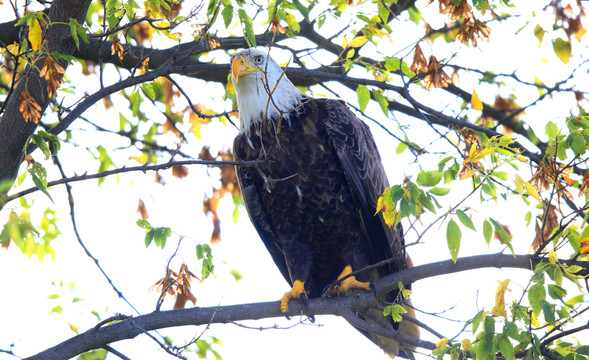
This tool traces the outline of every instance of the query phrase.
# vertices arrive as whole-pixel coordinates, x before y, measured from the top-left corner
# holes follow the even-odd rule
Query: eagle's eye
[[[254,58],[254,62],[259,65],[262,64],[263,60],[263,57],[260,55],[259,55]]]

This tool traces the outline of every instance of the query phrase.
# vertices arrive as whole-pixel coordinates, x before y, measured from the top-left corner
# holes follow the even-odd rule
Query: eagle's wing
[[[330,115],[324,120],[327,131],[331,141],[336,150],[349,183],[353,189],[361,207],[361,217],[367,239],[372,250],[372,259],[373,263],[390,258],[395,258],[396,260],[388,264],[386,270],[387,274],[406,268],[406,256],[402,231],[402,227],[390,228],[386,224],[381,214],[375,215],[378,199],[389,184],[377,149],[372,135],[367,125],[359,119],[355,115],[342,101],[334,100],[327,100],[326,105]]]
[[[239,166],[236,170],[239,181],[242,196],[248,213],[255,228],[284,278],[289,282],[290,286],[292,286],[285,258],[284,253],[269,217],[267,209],[263,203],[253,177],[255,170],[250,167]],[[239,134],[234,141],[234,151],[237,156],[241,146],[247,146],[245,136]]]

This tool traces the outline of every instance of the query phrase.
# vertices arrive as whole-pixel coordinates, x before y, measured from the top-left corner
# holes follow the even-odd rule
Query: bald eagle
[[[248,49],[236,53],[231,60],[231,75],[237,98],[240,122],[239,132],[234,141],[234,155],[237,160],[260,160],[257,167],[238,167],[237,172],[244,202],[253,224],[278,268],[292,288],[282,296],[281,309],[286,315],[289,300],[296,299],[302,301],[321,296],[323,289],[345,275],[386,259],[394,259],[388,264],[346,279],[337,288],[337,295],[346,294],[351,290],[370,291],[370,282],[387,275],[406,268],[409,260],[405,250],[402,227],[392,228],[386,225],[381,215],[374,215],[378,198],[389,184],[373,138],[367,126],[340,100],[312,98],[305,95],[294,86],[274,60],[263,51]],[[414,350],[395,341],[358,329],[391,356],[397,355],[407,357],[407,352]],[[388,321],[392,327],[409,336],[419,337],[419,328],[412,323],[393,323],[389,317]],[[399,301],[398,290],[385,295],[385,302]],[[412,307],[406,307],[410,316],[415,316]]]

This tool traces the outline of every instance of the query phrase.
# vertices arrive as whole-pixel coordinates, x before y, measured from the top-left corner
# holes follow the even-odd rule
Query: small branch
[[[68,196],[68,201],[70,209],[70,214],[71,222],[73,227],[74,233],[78,242],[88,257],[93,260],[93,261],[117,295],[122,299],[138,314],[140,313],[114,284],[112,280],[101,266],[97,258],[93,256],[82,240],[80,233],[79,233],[75,216],[75,207],[74,198],[72,192],[72,186],[65,182],[66,189]],[[67,179],[67,177],[60,162],[56,156],[55,161],[63,179]]]
[[[257,165],[260,161],[233,161],[211,160],[184,160],[182,161],[171,161],[163,164],[155,165],[145,165],[130,167],[124,167],[89,175],[85,174],[62,179],[48,182],[47,185],[48,188],[56,185],[66,184],[74,182],[101,178],[117,174],[138,171],[144,172],[149,171],[156,171],[170,168],[174,166],[183,165],[189,165],[224,166],[244,166],[248,167]],[[9,196],[4,203],[5,204],[11,201],[39,190],[37,187],[33,187]]]
[[[108,345],[106,345],[102,348],[105,350],[120,358],[124,360],[131,360],[130,358],[124,355],[110,346]]]

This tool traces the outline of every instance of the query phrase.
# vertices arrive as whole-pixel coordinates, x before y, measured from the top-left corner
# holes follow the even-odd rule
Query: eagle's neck
[[[282,74],[282,70],[276,65],[276,69],[268,69],[267,81],[262,71],[257,71],[240,78],[238,83],[234,83],[234,87],[236,92],[240,121],[240,134],[249,133],[251,128],[265,120],[282,118],[283,119],[288,119],[288,114],[301,103],[304,95],[294,86],[286,76]]]

